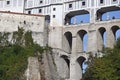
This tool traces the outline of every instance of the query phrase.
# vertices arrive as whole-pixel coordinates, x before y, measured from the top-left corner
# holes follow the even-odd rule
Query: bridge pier
[[[73,36],[72,39],[72,49],[70,59],[70,80],[78,80],[82,79],[82,67],[78,61],[77,63],[77,55],[78,57],[77,48],[77,36]]]
[[[70,59],[70,80],[76,80],[76,68],[75,70],[76,61],[75,63],[76,57],[76,43],[77,39],[76,36],[72,36],[72,49]]]
[[[89,30],[88,33],[88,45],[87,52],[92,52],[90,51],[94,52],[97,52],[97,34],[96,30]]]
[[[106,37],[106,47],[111,48],[113,48],[116,42],[115,40],[115,36],[112,30],[110,29],[108,29],[106,33],[107,34]]]

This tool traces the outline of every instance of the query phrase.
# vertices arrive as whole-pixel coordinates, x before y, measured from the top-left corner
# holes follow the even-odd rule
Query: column
[[[97,31],[93,28],[96,28],[94,26],[96,25],[91,25],[88,33],[88,45],[87,52],[96,52],[97,50]]]
[[[75,67],[76,63],[76,36],[73,36],[72,39],[72,49],[70,59],[70,80],[76,80],[76,71]]]
[[[111,29],[108,29],[106,32],[106,47],[110,48],[114,48],[115,43],[116,41],[115,40],[115,36]]]
[[[90,11],[90,23],[94,23],[96,20],[96,11],[93,7],[92,9],[90,9],[89,13]]]

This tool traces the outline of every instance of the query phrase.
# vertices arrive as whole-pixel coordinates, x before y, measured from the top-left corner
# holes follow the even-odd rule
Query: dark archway
[[[82,77],[84,71],[83,70],[84,65],[83,67],[83,65],[86,59],[85,57],[81,56],[78,58],[77,57],[76,63],[77,61],[76,67],[77,69],[76,74],[77,78],[76,76],[77,79],[75,80],[80,80]],[[78,77],[79,76],[81,77]]]
[[[114,35],[113,39],[116,40],[117,40],[118,37],[120,33],[120,29],[119,26],[113,26],[112,25],[111,30],[113,34],[110,35]]]
[[[69,79],[70,77],[70,69],[69,65],[70,67],[70,62],[68,56],[64,55],[60,56],[60,63],[62,63],[58,65],[63,67],[58,67],[60,68],[59,71],[60,74],[59,74],[62,78]]]
[[[97,38],[98,40],[97,39],[98,43],[97,41],[98,49],[100,51],[104,48],[102,47],[106,47],[106,29],[104,27],[100,27],[98,30]]]
[[[78,11],[72,11],[67,14],[66,14],[66,16],[65,16],[65,22],[64,23],[65,25],[68,25],[69,24],[70,25],[70,24],[76,24],[77,23],[78,24],[86,22],[86,19],[81,17],[81,16],[88,15],[87,18],[89,20],[87,22],[89,22],[90,20],[89,12],[87,10],[78,10]],[[72,18],[73,18],[73,21]],[[78,18],[77,18],[78,17]],[[79,17],[80,17],[80,18]],[[76,19],[75,18],[76,18]],[[81,18],[82,18],[82,19]],[[81,19],[81,20],[80,20]]]
[[[68,68],[70,67],[70,60],[69,62],[68,56],[62,55],[61,57],[64,59],[67,64]]]
[[[65,33],[63,37],[63,43],[62,47],[63,45],[63,50],[67,51],[69,54],[71,52],[72,46],[72,33],[70,32],[65,32]]]
[[[81,31],[78,31],[77,36],[77,52],[82,52],[87,51],[87,42],[88,40],[87,31],[83,30],[79,30]],[[86,36],[86,37],[85,38],[85,36]]]
[[[100,21],[103,21],[104,19],[104,21],[107,20],[113,19],[120,18],[120,17],[116,16],[117,15],[112,13],[116,13],[115,12],[120,14],[120,7],[114,6],[110,6],[112,7],[105,7],[101,8],[98,10],[97,10],[96,14],[97,18],[96,19]],[[105,18],[106,18],[107,19],[105,19]]]

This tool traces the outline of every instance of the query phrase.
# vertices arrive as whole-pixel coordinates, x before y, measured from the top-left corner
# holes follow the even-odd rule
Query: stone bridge
[[[50,45],[54,48],[53,51],[54,52],[56,56],[55,57],[55,62],[56,62],[59,74],[61,77],[66,79],[67,80],[80,80],[82,77],[82,64],[89,58],[89,54],[86,54],[90,52],[91,52],[93,56],[99,52],[105,47],[113,48],[116,42],[116,33],[120,28],[120,19],[112,19],[114,20],[100,21],[93,23],[84,23],[77,25],[67,25],[60,27],[50,27],[49,32],[49,45]],[[88,50],[84,51],[83,39],[86,34],[88,35],[88,39],[86,40],[87,44],[86,46]],[[105,45],[104,46],[104,41],[107,44]],[[105,34],[106,36],[103,35]]]

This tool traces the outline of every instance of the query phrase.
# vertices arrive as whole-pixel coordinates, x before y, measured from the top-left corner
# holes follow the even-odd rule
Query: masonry
[[[47,45],[46,44],[44,36],[45,36],[45,35],[44,31],[45,33],[45,27],[44,16],[42,15],[29,15],[21,13],[16,13],[2,12],[1,10],[0,15],[0,32],[7,32],[12,33],[16,31],[18,31],[18,27],[25,29],[25,31],[32,31],[32,36],[34,40],[34,42],[35,42],[40,45],[43,46]]]
[[[116,33],[120,28],[120,19],[109,19],[109,17],[107,17],[106,21],[102,21],[102,15],[105,13],[112,11],[116,11],[120,10],[120,0],[52,0],[54,1],[49,0],[35,0],[22,0],[21,4],[16,5],[13,5],[16,0],[13,0],[13,4],[11,0],[11,3],[6,5],[6,1],[2,0],[0,6],[0,10],[6,11],[8,12],[0,12],[0,32],[9,32],[12,34],[13,32],[18,30],[18,27],[21,27],[27,31],[28,30],[32,31],[32,36],[35,42],[40,45],[42,46],[46,46],[47,44],[51,47],[53,48],[53,55],[56,66],[58,76],[63,79],[66,80],[80,80],[82,77],[82,64],[86,61],[87,61],[89,57],[89,53],[90,53],[94,56],[95,55],[100,55],[100,53],[103,47],[105,47],[113,48],[115,44],[116,38]],[[89,23],[85,23],[75,24],[72,25],[71,20],[71,18],[77,15],[83,15],[88,13],[89,17]],[[85,50],[84,52],[83,45],[83,39],[86,34],[88,35],[87,48],[86,52]],[[106,32],[106,45],[104,46],[104,42],[105,38],[103,37],[105,32]],[[49,20],[49,24],[44,20]],[[14,12],[23,12],[21,13],[12,13]],[[44,16],[42,15],[35,15],[38,14],[44,14]],[[27,14],[23,14],[25,13],[29,13],[29,15]],[[41,2],[40,5],[39,3],[38,5],[39,1]],[[18,7],[16,9],[16,6],[20,6]],[[60,79],[55,79],[58,80]]]
[[[103,42],[104,38],[103,35],[106,31],[106,47],[113,48],[115,44],[115,40],[116,36],[115,35],[116,31],[120,28],[120,19],[116,19],[105,21],[100,21],[93,23],[84,23],[77,25],[65,25],[60,27],[54,26],[49,26],[45,21],[45,16],[41,15],[30,15],[18,13],[2,12],[0,12],[0,32],[8,32],[13,33],[13,32],[18,30],[18,27],[22,27],[26,32],[27,30],[32,31],[32,36],[33,38],[36,43],[42,46],[46,46],[47,44],[51,47],[53,48],[53,55],[55,62],[57,68],[58,76],[66,80],[80,80],[82,77],[82,66],[83,62],[87,61],[89,57],[89,54],[86,53],[92,53],[92,55],[99,55],[99,53],[102,49],[104,47],[103,44],[104,44]],[[85,53],[83,50],[83,38],[85,34],[88,34],[88,41],[87,50]]]
[[[80,80],[82,77],[82,63],[88,59],[89,58],[89,54],[86,53],[92,53],[92,55],[100,55],[99,52],[103,49],[104,45],[104,41],[102,40],[105,40],[103,36],[103,35],[106,31],[106,47],[113,48],[116,42],[116,38],[115,34],[118,29],[120,29],[120,19],[112,19],[114,20],[102,21],[96,22],[92,24],[90,23],[85,23],[77,25],[69,25],[62,27],[51,27],[49,31],[49,45],[52,46],[52,47],[56,53],[57,54],[59,55],[59,59],[56,60],[58,68],[58,70],[62,77],[67,78],[71,80]],[[83,38],[85,34],[88,34],[88,39],[87,50],[85,53],[83,50]],[[60,64],[62,64],[62,67],[60,67]],[[69,73],[69,74],[67,73],[68,71]]]

